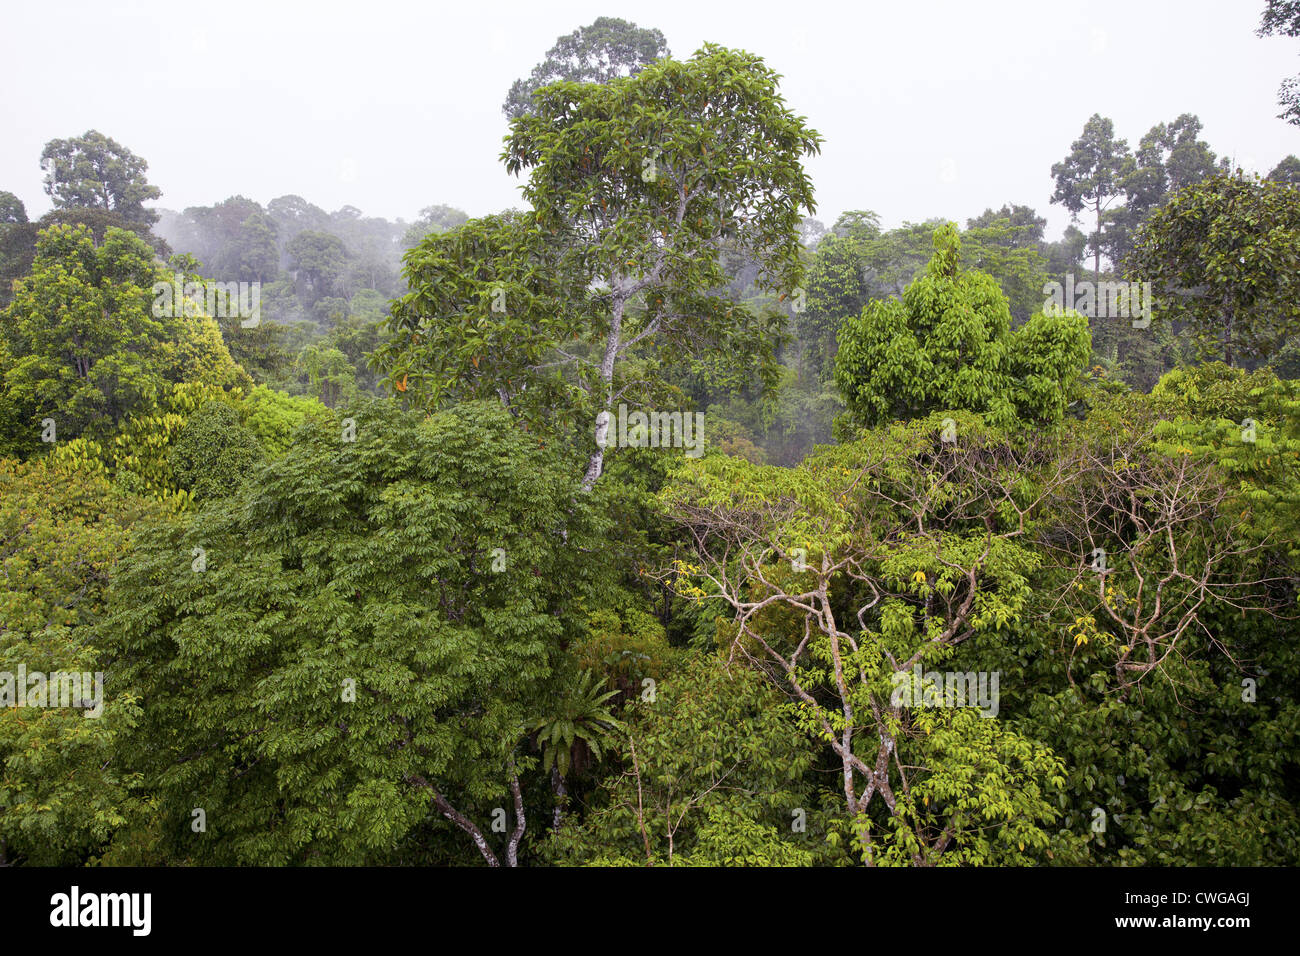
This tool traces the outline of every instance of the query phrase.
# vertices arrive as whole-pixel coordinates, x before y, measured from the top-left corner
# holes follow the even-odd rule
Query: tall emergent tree
[[[1122,194],[1121,180],[1127,167],[1128,151],[1126,140],[1115,140],[1113,122],[1095,113],[1086,123],[1081,137],[1072,144],[1071,153],[1061,162],[1053,165],[1051,172],[1057,184],[1051,202],[1063,205],[1076,221],[1080,212],[1087,210],[1095,217],[1096,229],[1089,243],[1094,256],[1094,280],[1099,279],[1102,244],[1103,215],[1112,202]]]
[[[633,75],[655,60],[671,56],[664,35],[657,29],[640,27],[619,18],[600,17],[593,23],[558,39],[543,61],[534,68],[529,78],[515,80],[501,109],[508,119],[513,120],[531,111],[531,96],[538,89],[556,82],[606,83],[617,77]]]
[[[511,173],[530,172],[524,194],[536,213],[467,224],[447,236],[432,235],[406,257],[410,294],[393,305],[391,340],[376,355],[396,388],[415,400],[433,404],[441,393],[468,380],[477,394],[495,394],[509,406],[534,394],[559,372],[582,397],[582,414],[592,426],[583,486],[591,488],[602,473],[611,412],[624,397],[634,401],[659,379],[655,363],[716,359],[769,366],[779,328],[772,317],[761,318],[727,295],[723,251],[749,256],[759,265],[758,285],[787,297],[799,282],[802,212],[814,210],[813,193],[800,158],[818,150],[821,137],[787,109],[777,90],[777,75],[751,54],[707,45],[688,61],[660,60],[634,76],[603,84],[556,83],[536,92],[535,111],[514,121],[502,158]],[[643,363],[630,376],[626,369],[634,357]]]
[[[537,112],[515,121],[502,158],[512,173],[532,170],[524,194],[537,211],[539,226],[557,235],[600,292],[604,345],[597,368],[603,394],[597,401],[595,440],[583,483],[590,488],[601,474],[609,419],[615,400],[615,367],[621,355],[639,342],[658,336],[685,352],[748,345],[737,335],[736,304],[711,292],[727,282],[719,260],[722,247],[759,263],[758,286],[788,295],[799,275],[802,210],[815,211],[812,188],[799,159],[819,149],[820,137],[788,109],[777,92],[778,76],[754,56],[708,44],[687,62],[663,60],[633,77],[604,85],[556,84],[536,95]],[[646,312],[630,329],[623,326],[628,305],[641,300]]]
[[[146,161],[104,134],[91,130],[79,137],[51,140],[41,153],[41,167],[45,172],[45,189],[57,208],[96,208],[118,213],[126,222],[148,226],[157,221],[158,213],[144,208],[143,202],[161,197],[161,189],[148,183],[145,175],[148,165]]]
[[[1143,136],[1134,155],[1126,159],[1120,184],[1125,200],[1123,206],[1108,211],[1104,251],[1117,270],[1130,254],[1137,230],[1154,211],[1164,205],[1173,194],[1214,174],[1216,170],[1228,172],[1228,158],[1216,159],[1215,153],[1199,136],[1202,126],[1199,118],[1191,114],[1182,114],[1170,123],[1158,123]]]

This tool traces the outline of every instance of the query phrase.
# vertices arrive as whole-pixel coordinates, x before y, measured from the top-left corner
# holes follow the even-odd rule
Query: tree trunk
[[[564,779],[560,774],[557,766],[553,765],[551,771],[551,782],[555,800],[553,812],[553,830],[557,831],[560,829],[563,813],[563,805],[567,792]]]
[[[513,868],[518,866],[518,848],[526,827],[526,820],[521,788],[516,770],[513,755],[509,761],[510,781],[510,788],[512,793],[516,820],[516,826],[509,839],[506,850],[506,865]]]
[[[501,862],[491,848],[485,835],[477,825],[454,807],[432,783],[421,775],[410,775],[406,781],[429,792],[436,807],[442,815],[470,836],[486,863],[492,868],[501,867]],[[518,866],[517,850],[526,826],[526,822],[521,789],[512,757],[509,765],[510,777],[510,789],[512,794],[516,821],[516,825],[507,843],[505,865],[511,867]]]
[[[1096,306],[1100,299],[1100,245],[1102,230],[1102,205],[1099,197],[1095,205],[1096,215],[1096,229],[1093,242],[1094,246],[1094,312],[1097,312]],[[1113,364],[1118,362],[1118,323],[1114,321],[1115,316],[1105,317],[1111,320],[1108,324],[1112,326],[1109,337],[1111,341],[1105,349],[1105,353]],[[1099,337],[1104,341],[1107,336],[1103,335]],[[1096,318],[1099,323],[1102,319]]]
[[[591,456],[582,484],[583,491],[590,491],[602,473],[604,452],[608,434],[613,396],[612,380],[615,363],[621,340],[621,324],[626,300],[620,286],[620,280],[615,279],[611,323],[600,368],[600,376],[604,391],[603,405],[596,418],[595,429],[596,448]]]
[[[1233,367],[1234,361],[1232,337],[1234,322],[1234,315],[1231,308],[1225,309],[1224,324],[1223,345],[1224,361],[1229,367]]]
[[[1102,215],[1101,202],[1099,198],[1096,204],[1096,231],[1094,237],[1094,293],[1096,284],[1099,283],[1099,274],[1100,244],[1102,227],[1101,223]]]

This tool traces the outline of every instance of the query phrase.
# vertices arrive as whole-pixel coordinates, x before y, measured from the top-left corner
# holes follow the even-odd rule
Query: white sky
[[[262,202],[293,192],[331,211],[349,203],[369,215],[413,219],[420,207],[442,201],[478,216],[523,203],[498,158],[506,126],[499,107],[513,79],[527,75],[558,37],[607,14],[661,29],[679,59],[708,41],[757,53],[782,75],[786,102],[826,138],[822,154],[806,164],[817,190],[817,217],[829,225],[846,208],[876,209],[887,226],[939,216],[961,220],[1004,202],[1027,203],[1049,218],[1049,237],[1058,235],[1069,215],[1050,204],[1052,164],[1064,157],[1092,112],[1108,116],[1132,146],[1153,125],[1189,111],[1200,116],[1210,147],[1261,173],[1300,148],[1300,129],[1277,119],[1276,90],[1283,77],[1300,72],[1300,40],[1255,37],[1264,0],[1103,0],[1079,3],[950,0],[729,2],[658,0],[654,3],[478,0],[471,2],[160,2],[133,0],[5,2],[0,9],[0,187],[18,194],[34,218],[51,206],[42,189],[39,156],[44,142],[98,129],[144,157],[166,208],[206,205],[238,193]]]

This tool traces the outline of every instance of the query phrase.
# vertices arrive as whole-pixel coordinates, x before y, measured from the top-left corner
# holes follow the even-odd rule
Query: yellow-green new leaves
[[[150,408],[161,399],[167,386],[185,382],[228,388],[252,385],[246,373],[231,359],[213,318],[176,311],[174,315],[154,315],[153,284],[161,278],[151,248],[131,232],[110,228],[98,248],[85,227],[54,226],[41,234],[31,275],[18,283],[13,301],[0,318],[0,381],[5,397],[0,409],[5,447],[25,456],[41,448],[41,420],[53,418],[59,441],[84,436],[104,441],[127,416]]]
[[[1042,778],[1060,774],[1060,762],[1008,729],[983,725],[997,710],[997,683],[981,717],[921,719],[915,712],[922,704],[896,698],[899,675],[954,659],[957,649],[999,641],[1024,624],[1037,557],[1020,538],[1032,524],[1033,472],[1045,464],[1044,448],[1032,441],[1017,446],[967,412],[945,422],[932,419],[865,433],[854,443],[824,450],[793,469],[767,468],[718,455],[682,466],[660,496],[661,503],[690,533],[694,553],[676,565],[690,592],[731,610],[734,623],[722,628],[729,655],[753,661],[798,703],[794,718],[838,758],[845,780],[843,814],[835,831],[870,863],[931,862],[956,845],[970,862],[1001,859],[1005,844],[1046,847],[1042,825],[1056,814],[1045,798]],[[990,839],[988,829],[1005,829],[1009,840]],[[985,799],[987,813],[971,814],[971,804]]]
[[[0,460],[0,671],[13,676],[21,672],[111,672],[99,648],[97,627],[105,613],[110,578],[128,550],[133,531],[144,520],[160,516],[157,504],[125,496],[94,472],[41,460],[22,464]],[[74,865],[100,850],[129,813],[128,772],[117,760],[117,735],[139,717],[139,701],[107,676],[102,686],[102,714],[89,719],[83,707],[0,707],[0,838],[6,843],[9,864]]]

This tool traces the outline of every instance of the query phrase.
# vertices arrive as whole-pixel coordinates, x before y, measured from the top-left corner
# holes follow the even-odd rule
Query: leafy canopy
[[[908,286],[901,300],[874,301],[840,327],[834,377],[846,400],[851,423],[868,427],[920,417],[934,410],[980,412],[994,425],[1008,426],[1017,421],[1048,424],[1061,422],[1073,387],[1088,358],[1090,346],[1085,318],[1073,313],[1058,315],[1035,314],[1026,324],[1012,331],[1008,302],[992,278],[978,271],[960,271],[961,242],[953,225],[934,231],[934,254],[925,273]]]

